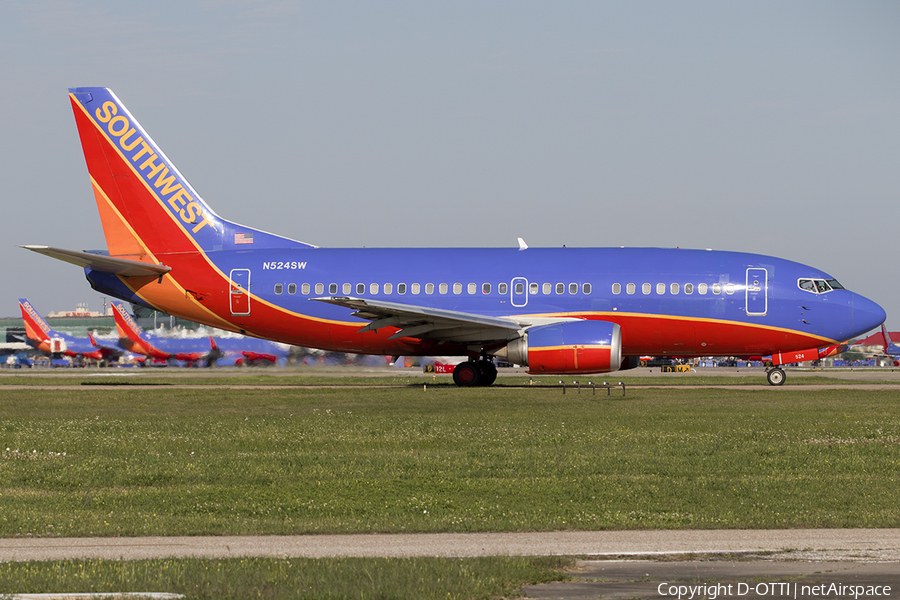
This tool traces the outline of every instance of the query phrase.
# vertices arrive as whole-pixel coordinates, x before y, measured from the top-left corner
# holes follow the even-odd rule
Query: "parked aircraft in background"
[[[52,356],[65,356],[77,359],[89,359],[102,360],[116,357],[122,353],[114,349],[98,347],[90,333],[88,338],[79,338],[58,332],[52,329],[46,321],[33,307],[27,299],[18,299],[24,323],[26,342],[42,352]]]
[[[214,338],[210,336],[202,338],[181,338],[158,336],[144,332],[121,302],[112,301],[113,313],[122,347],[151,358],[166,360],[176,360],[209,366],[237,366],[285,363],[288,353],[287,349],[274,342],[252,338]]]
[[[181,361],[206,366],[212,365],[221,355],[216,343],[211,336],[200,338],[174,338],[158,336],[144,332],[131,315],[120,302],[112,301],[113,314],[119,336],[120,345],[130,351],[154,359],[169,361]]]
[[[883,323],[881,329],[884,340],[882,354],[885,357],[893,361],[894,366],[900,366],[900,345],[893,342],[888,331]]]
[[[294,345],[354,353],[415,356],[448,355],[467,357],[454,368],[453,378],[458,385],[489,385],[496,378],[495,355],[537,374],[580,374],[608,372],[635,367],[641,355],[676,357],[774,355],[790,364],[880,325],[886,312],[875,303],[842,287],[835,278],[813,267],[769,256],[732,252],[647,248],[519,248],[403,249],[325,249],[232,222],[218,216],[184,178],[111,91],[105,88],[74,88],[69,93],[109,253],[87,253],[40,246],[25,248],[82,266],[94,290],[210,326]],[[767,372],[770,384],[783,384],[785,372],[776,366]]]
[[[215,366],[255,366],[286,365],[289,351],[288,346],[267,340],[246,337],[236,338],[220,337],[216,340],[220,354]]]

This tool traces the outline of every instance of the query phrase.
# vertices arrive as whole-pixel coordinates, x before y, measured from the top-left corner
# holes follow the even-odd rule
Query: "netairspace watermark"
[[[748,596],[798,599],[826,597],[862,599],[890,597],[892,586],[878,585],[847,585],[838,583],[806,584],[795,582],[711,584],[699,584],[695,585],[664,582],[657,587],[658,595],[678,600],[715,600],[719,598]]]

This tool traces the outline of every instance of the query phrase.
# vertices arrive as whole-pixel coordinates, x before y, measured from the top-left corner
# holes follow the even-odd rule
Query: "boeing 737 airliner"
[[[777,365],[819,357],[818,349],[848,340],[882,324],[886,315],[879,305],[842,287],[834,277],[806,265],[768,256],[733,252],[645,248],[531,248],[395,249],[325,249],[234,223],[217,215],[185,179],[114,94],[107,88],[74,88],[69,94],[108,248],[108,254],[78,252],[42,246],[25,247],[83,267],[94,290],[207,325],[300,346],[367,354],[463,356],[453,375],[458,386],[490,385],[497,376],[491,357],[500,356],[537,374],[580,374],[609,372],[634,367],[641,355],[679,357],[772,355]],[[784,383],[784,371],[776,367],[767,371],[770,384]]]
[[[149,358],[166,361],[182,361],[193,364],[212,365],[220,354],[217,345],[211,336],[187,339],[179,338],[166,338],[145,333],[121,303],[112,301],[113,313],[119,338],[120,345],[128,350]]]
[[[104,360],[117,357],[122,354],[118,350],[98,345],[90,333],[87,339],[78,338],[53,330],[46,321],[36,310],[27,299],[21,298],[19,303],[25,329],[27,343],[44,353],[51,356],[55,355],[69,357],[79,360],[87,359]]]

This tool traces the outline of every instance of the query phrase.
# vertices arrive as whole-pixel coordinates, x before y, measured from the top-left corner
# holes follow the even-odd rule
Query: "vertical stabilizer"
[[[19,303],[25,328],[26,337],[34,343],[48,343],[54,337],[58,337],[46,321],[33,307],[27,299],[20,298]]]
[[[113,313],[120,342],[125,347],[133,352],[146,355],[153,355],[152,346],[145,336],[143,331],[133,318],[131,314],[127,311],[122,303],[116,301],[112,301]]]
[[[893,346],[893,343],[884,323],[882,323],[881,327],[884,340],[884,344],[883,348],[885,353],[888,354],[891,346]]]
[[[304,247],[309,245],[230,222],[218,216],[198,194],[115,95],[108,88],[72,88],[69,94],[109,251],[112,256],[160,264],[166,254],[234,249]]]

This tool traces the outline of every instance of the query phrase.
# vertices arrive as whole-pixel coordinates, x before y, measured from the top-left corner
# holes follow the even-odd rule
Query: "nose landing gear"
[[[782,369],[777,367],[773,367],[766,371],[766,375],[768,383],[773,386],[779,386],[784,384],[786,378],[786,374]]]

